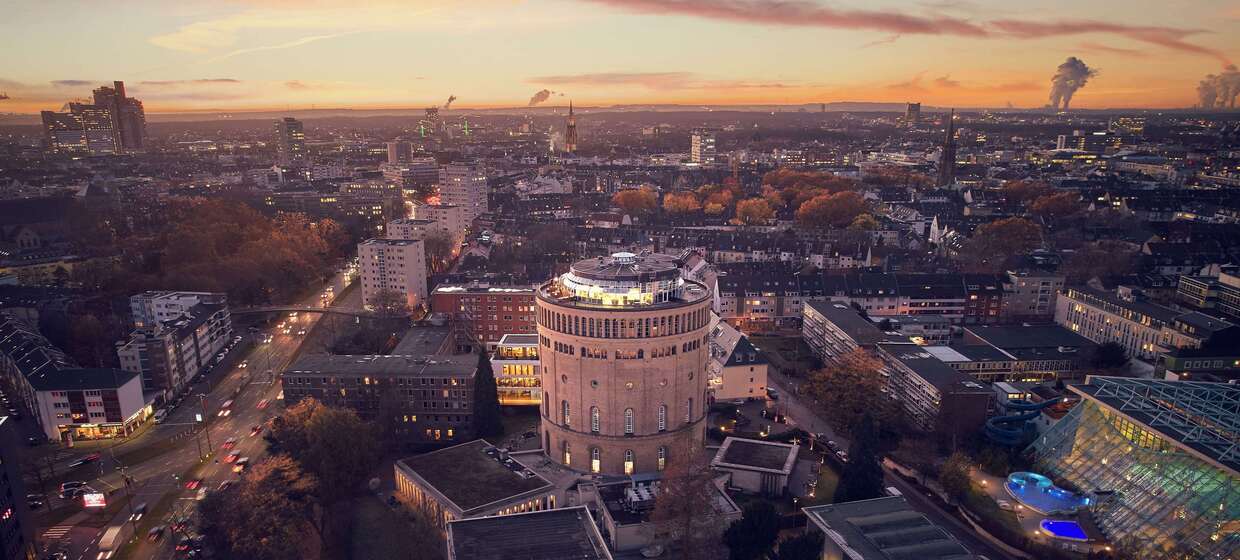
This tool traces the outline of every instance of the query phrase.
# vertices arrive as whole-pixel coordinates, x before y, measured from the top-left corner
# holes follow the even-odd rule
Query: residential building
[[[1177,299],[1197,309],[1216,312],[1231,320],[1240,320],[1240,272],[1233,268],[1226,268],[1215,277],[1201,276],[1180,276],[1176,295]]]
[[[385,229],[387,239],[425,241],[426,237],[433,231],[436,231],[435,222],[431,220],[410,218],[401,218],[387,222]]]
[[[479,165],[467,164],[450,164],[440,168],[439,183],[440,203],[458,206],[463,209],[466,223],[471,223],[480,215],[490,211],[488,197],[487,177],[484,168]]]
[[[922,347],[907,341],[878,343],[875,349],[885,365],[883,374],[886,379],[886,392],[901,405],[914,428],[946,437],[966,436],[975,433],[984,423],[992,396],[990,391],[967,375],[953,369]]]
[[[39,375],[29,379],[36,393],[37,411],[45,437],[50,441],[62,441],[103,439],[127,436],[153,413],[153,407],[147,405],[143,392],[142,379],[138,373],[114,368],[80,368],[58,371],[51,375]]]
[[[403,447],[469,441],[473,432],[473,386],[477,360],[474,355],[444,356],[422,354],[404,355],[343,355],[307,354],[299,357],[281,374],[281,382],[288,407],[309,396],[328,405],[351,408],[363,418],[377,422],[389,430]]]
[[[810,522],[808,530],[822,533],[824,537],[821,560],[899,560],[907,558],[921,560],[964,560],[976,558],[948,532],[931,521],[923,514],[913,509],[903,497],[895,496],[801,508]]]
[[[707,373],[711,296],[706,285],[682,278],[679,260],[666,255],[620,253],[576,262],[568,272],[539,287],[536,298],[542,390],[541,425],[544,451],[556,462],[580,472],[627,475],[660,471],[687,445],[701,445],[708,408]]]
[[[399,186],[402,190],[409,191],[424,187],[436,185],[439,180],[439,166],[434,157],[408,157],[398,163],[390,161],[391,151],[389,146],[389,163],[381,166],[384,179]]]
[[[1008,271],[1003,285],[1005,293],[1003,298],[1001,315],[1004,321],[1011,322],[1038,321],[1048,321],[1054,316],[1057,296],[1064,286],[1064,276],[1051,272],[1034,269],[1024,269],[1016,271]]]
[[[498,397],[501,405],[529,405],[538,406],[542,401],[542,393],[540,383],[540,370],[538,354],[539,342],[538,336],[534,334],[504,334],[496,346],[491,358],[491,365],[497,386]]]
[[[1084,338],[1058,325],[1030,325],[1026,326],[975,326],[965,328],[962,340],[950,346],[928,346],[926,350],[953,368],[979,381],[990,383],[1002,381],[1019,382],[1070,380],[1081,378],[1090,368],[1097,345]]]
[[[953,331],[952,321],[948,318],[940,315],[910,315],[906,316],[887,316],[869,319],[872,323],[884,332],[895,333],[907,337],[912,341],[920,345],[931,345],[946,344],[950,342]]]
[[[130,310],[133,326],[137,328],[144,328],[192,314],[191,310],[201,304],[218,304],[227,308],[227,297],[225,293],[170,291],[148,291],[130,297]]]
[[[0,511],[5,512],[0,517],[0,560],[31,560],[35,558],[37,544],[35,540],[36,523],[32,516],[26,498],[26,490],[23,479],[21,449],[18,443],[19,439],[20,427],[12,417],[0,416]]]
[[[325,192],[311,191],[281,191],[264,194],[261,204],[270,212],[291,212],[302,213],[315,218],[330,218],[341,221],[352,222],[362,222],[363,229],[371,230],[405,214],[404,204],[397,193],[366,189],[350,191]]]
[[[1189,348],[1175,349],[1160,353],[1155,364],[1154,379],[1240,383],[1240,348],[1234,347],[1214,349],[1193,349]]]
[[[480,438],[446,448],[405,458],[394,463],[397,496],[409,506],[419,510],[441,530],[448,530],[450,522],[467,519],[509,515],[554,509],[565,500],[550,482],[537,473],[524,467],[517,458]]]
[[[473,339],[486,347],[487,351],[493,351],[503,337],[509,334],[528,334],[536,332],[534,315],[535,307],[535,289],[527,285],[503,285],[480,282],[467,284],[441,284],[435,287],[431,295],[431,310],[435,313],[445,313],[462,324]]]
[[[282,166],[299,167],[305,164],[308,158],[308,153],[306,147],[303,123],[299,120],[289,117],[285,117],[275,122],[277,157],[277,163]]]
[[[743,333],[712,314],[710,337],[709,387],[714,401],[726,401],[765,400],[767,396],[768,361]]]
[[[435,230],[441,231],[449,235],[454,245],[461,243],[464,239],[467,231],[471,225],[471,219],[467,217],[466,207],[448,204],[415,204],[412,209],[411,219],[431,221]]]
[[[1199,348],[1207,344],[1235,343],[1240,335],[1240,329],[1231,323],[1196,312],[1183,312],[1148,301],[1137,290],[1122,287],[1113,293],[1086,287],[1073,287],[1058,297],[1055,318],[1057,323],[1098,344],[1114,342],[1124,347],[1129,357],[1153,361],[1160,352],[1178,348]]]
[[[448,523],[447,548],[447,560],[499,560],[532,559],[613,560],[591,512],[584,506],[577,507],[535,511],[510,515],[457,520]]]
[[[135,327],[128,339],[117,343],[117,352],[121,369],[141,375],[144,390],[153,394],[159,399],[168,399],[187,391],[194,378],[203,372],[222,355],[232,338],[231,318],[225,294],[185,292],[148,292],[131,297],[130,303]]]
[[[693,130],[690,139],[690,161],[695,164],[702,165],[710,165],[715,163],[717,155],[717,138],[714,130]]]
[[[796,444],[731,437],[727,437],[715,455],[710,464],[715,471],[728,474],[726,484],[728,488],[752,494],[774,497],[781,497],[785,495],[789,480],[798,458],[799,448]]]
[[[889,339],[875,324],[863,317],[851,306],[843,302],[816,300],[805,302],[803,309],[802,338],[818,358],[825,363],[831,363],[843,355],[860,348],[872,348],[876,343]]]
[[[1039,472],[1077,488],[1091,490],[1090,519],[1124,556],[1153,560],[1189,558],[1226,558],[1240,548],[1240,481],[1240,459],[1235,450],[1240,437],[1234,406],[1240,399],[1240,386],[1232,384],[1090,376],[1084,384],[1068,385],[1068,390],[1083,400],[1026,449]]]
[[[415,310],[424,305],[427,297],[427,270],[423,242],[415,240],[373,238],[358,244],[358,253],[363,301],[363,305],[369,309],[376,305],[376,297],[386,293],[397,293],[409,310]]]
[[[390,165],[397,165],[409,162],[412,154],[412,147],[410,143],[405,141],[392,141],[386,143],[387,155],[387,163]]]

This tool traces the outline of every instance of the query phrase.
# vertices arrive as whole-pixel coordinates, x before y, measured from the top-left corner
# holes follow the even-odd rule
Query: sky
[[[89,97],[91,88],[118,79],[153,112],[327,108],[401,108],[442,104],[453,94],[458,108],[521,107],[539,90],[553,91],[545,105],[663,104],[786,104],[846,101],[905,102],[964,107],[1046,106],[1051,76],[1066,57],[1077,56],[1099,72],[1072,99],[1076,108],[1161,108],[1192,106],[1198,81],[1240,58],[1240,0],[1226,0],[691,0],[126,0],[1,0],[0,113],[58,109],[67,101]]]

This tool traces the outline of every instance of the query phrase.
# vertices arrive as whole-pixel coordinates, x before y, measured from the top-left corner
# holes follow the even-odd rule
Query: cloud
[[[800,84],[789,84],[778,82],[758,82],[742,80],[730,80],[706,79],[693,72],[676,71],[672,72],[616,72],[545,76],[531,78],[526,81],[534,84],[559,86],[568,85],[592,87],[641,87],[652,90],[733,89],[779,89],[804,86]]]
[[[936,78],[934,81],[934,84],[939,87],[948,89],[961,87],[961,82],[955,80],[951,80],[950,75],[947,75]]]
[[[307,90],[312,88],[310,86],[298,80],[285,81],[283,85],[289,89],[296,90]]]
[[[862,45],[858,48],[863,49],[886,44],[890,44],[895,42],[902,36],[899,34],[893,34],[884,38],[869,42]]]
[[[924,80],[926,71],[919,73],[910,80],[886,85],[882,89],[895,93],[914,93],[929,94],[934,93],[958,95],[967,94],[1011,93],[1040,90],[1044,89],[1043,85],[1029,81],[1015,82],[1004,82],[993,84],[983,84],[963,82],[946,75],[935,78],[927,84]]]
[[[911,79],[907,81],[886,85],[883,89],[892,91],[918,93],[923,93],[929,91],[922,85],[922,81],[925,71],[919,73]]]
[[[229,59],[237,56],[259,52],[288,49],[327,39],[335,38],[350,35],[357,32],[354,31],[322,35],[308,36],[284,43],[239,49],[231,51],[222,55],[214,57],[205,61],[207,63],[214,63]]]
[[[49,83],[56,87],[87,87],[95,84],[96,82],[85,80],[54,80]]]
[[[993,26],[1007,34],[1021,38],[1040,38],[1097,33],[1114,35],[1184,53],[1207,55],[1215,58],[1224,64],[1230,64],[1229,58],[1221,51],[1186,42],[1185,38],[1194,35],[1204,33],[1206,30],[1176,28],[1160,26],[1137,26],[1089,20],[1063,20],[1048,22],[1035,22],[1015,20],[997,20],[990,22]]]
[[[839,10],[803,0],[583,0],[592,3],[605,5],[637,13],[682,15],[745,23],[805,27],[821,27],[845,29],[866,29],[900,34],[957,35],[982,37],[989,34],[985,29],[964,19],[944,16],[919,16],[905,13],[864,10]]]
[[[1133,57],[1147,56],[1145,52],[1135,49],[1122,48],[1086,41],[1077,45],[1078,49],[1091,52]]]
[[[7,100],[11,98],[4,92],[0,92],[0,100]]]
[[[176,80],[150,80],[137,82],[139,86],[156,87],[168,87],[200,84],[242,84],[241,80],[230,78],[210,78],[208,79]]]

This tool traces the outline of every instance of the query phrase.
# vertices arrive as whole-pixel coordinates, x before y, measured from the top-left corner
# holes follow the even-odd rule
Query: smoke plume
[[[0,100],[5,100],[10,99],[10,98],[7,93],[8,92],[2,92],[4,93],[0,93]]]
[[[1234,109],[1236,105],[1236,99],[1240,94],[1240,73],[1234,65],[1227,65],[1222,73],[1217,75],[1213,74],[1207,75],[1199,84],[1197,88],[1200,107],[1204,109]]]
[[[1083,61],[1076,57],[1068,57],[1065,62],[1058,66],[1057,70],[1052,79],[1052,87],[1050,93],[1050,106],[1055,109],[1067,111],[1073,96],[1077,91],[1086,85],[1088,79],[1096,75],[1097,71],[1087,66]]]
[[[530,108],[548,100],[555,92],[547,89],[542,89],[534,94],[530,99],[528,105]]]
[[[454,95],[450,95],[443,107],[444,110],[448,110],[452,104],[458,98]]]

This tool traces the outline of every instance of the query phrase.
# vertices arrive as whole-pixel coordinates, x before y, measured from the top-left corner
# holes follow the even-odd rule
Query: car
[[[188,523],[187,519],[182,518],[173,521],[170,527],[171,532],[175,533],[178,532],[183,532],[186,530]]]
[[[777,401],[780,399],[779,393],[776,389],[768,388],[767,390],[767,394],[770,400]]]
[[[237,441],[237,437],[229,437],[221,444],[221,448],[225,450],[232,449],[236,445]]]
[[[996,502],[999,508],[1000,509],[1006,511],[1011,511],[1014,509],[1012,503],[1006,500],[997,500]]]
[[[250,459],[247,457],[243,457],[237,460],[233,468],[233,473],[243,473],[248,466]]]
[[[185,552],[191,550],[193,544],[191,539],[187,536],[183,536],[178,542],[175,548],[175,551],[180,552]]]
[[[304,336],[307,334],[307,330],[305,329],[299,329],[297,334],[299,335],[297,336]]]
[[[141,503],[134,507],[130,517],[130,521],[135,523],[139,521],[143,518],[146,513],[147,509],[147,503]]]
[[[256,408],[261,409],[265,409],[269,404],[269,400],[267,399],[262,399],[257,403]]]
[[[251,428],[251,437],[258,435],[262,431],[263,427],[262,425],[256,425]]]
[[[248,360],[243,360],[238,366],[238,368],[243,369],[249,368],[248,367]]]
[[[162,539],[163,536],[166,529],[165,525],[156,525],[149,530],[147,534],[147,540],[151,542],[156,542]]]
[[[227,417],[231,415],[231,410],[229,409],[222,409],[218,411],[217,416],[220,417]]]
[[[231,486],[234,482],[234,480],[226,480],[221,482],[219,486],[217,487],[217,491],[221,491],[225,490]]]
[[[834,451],[839,449],[839,447],[838,443],[833,440],[827,440],[826,444],[828,448]]]
[[[68,560],[68,554],[64,552],[56,551],[58,552],[53,552],[43,557],[43,560]]]
[[[97,453],[92,453],[81,458],[69,464],[69,468],[75,468],[83,466],[97,461],[100,459],[101,455]]]
[[[835,454],[840,461],[844,463],[849,463],[849,454],[845,451],[836,451]]]
[[[66,498],[66,495],[86,487],[86,482],[80,481],[68,481],[61,484],[59,488],[59,498]]]
[[[232,463],[236,461],[236,460],[240,458],[240,450],[234,450],[227,455],[224,459],[224,463]]]
[[[40,498],[35,500],[28,500],[28,507],[33,510],[38,509],[44,506],[45,504]]]
[[[208,489],[204,487],[198,489],[195,498],[196,501],[201,501],[205,499],[208,493]]]
[[[156,424],[160,424],[164,422],[167,417],[168,413],[167,409],[160,409],[155,412],[153,416],[153,420]]]
[[[186,482],[185,487],[188,490],[195,490],[199,488],[202,483],[202,479],[192,479]]]

